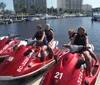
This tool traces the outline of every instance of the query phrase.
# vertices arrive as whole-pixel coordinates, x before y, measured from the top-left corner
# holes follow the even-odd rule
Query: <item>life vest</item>
[[[40,40],[41,39],[43,35],[43,31],[40,31],[36,32],[36,33],[34,37],[35,38],[37,39],[35,40]],[[46,44],[44,45],[48,44],[48,41],[45,35],[43,42],[43,44]]]
[[[52,40],[53,36],[51,30],[52,32],[52,29],[46,30],[45,28],[45,32],[48,42],[50,42]]]
[[[74,45],[82,45],[86,46],[86,37],[87,35],[86,34],[79,36],[81,35],[77,34],[74,42]]]
[[[43,31],[37,31],[35,35],[35,37],[38,41],[39,40],[41,39],[43,35]]]

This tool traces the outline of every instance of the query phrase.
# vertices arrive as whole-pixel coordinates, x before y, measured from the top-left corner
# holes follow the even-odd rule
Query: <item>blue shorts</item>
[[[48,45],[48,41],[45,41],[41,44],[44,45]]]

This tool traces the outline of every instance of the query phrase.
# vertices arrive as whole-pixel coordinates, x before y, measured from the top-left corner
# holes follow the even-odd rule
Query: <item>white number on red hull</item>
[[[63,75],[63,73],[57,72],[56,71],[54,78],[59,79],[61,79]]]

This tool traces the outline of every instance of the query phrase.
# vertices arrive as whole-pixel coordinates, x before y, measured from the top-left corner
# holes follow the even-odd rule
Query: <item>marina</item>
[[[7,0],[1,0],[0,3],[0,85],[100,85],[100,5],[97,3],[100,1],[80,0]],[[51,45],[49,42],[52,37],[53,41]],[[70,45],[67,45],[68,42],[71,42]],[[70,41],[74,38],[74,42]],[[72,33],[70,32],[73,31]]]
[[[80,15],[72,14],[65,14],[57,16],[55,15],[50,15],[46,14],[42,15],[43,14],[36,14],[38,15],[33,15],[25,16],[27,15],[14,16],[15,15],[8,16],[2,17],[4,16],[0,16],[0,24],[9,24],[19,22],[32,21],[42,20],[55,19],[69,18],[74,17],[86,17],[86,15],[84,15],[78,14]],[[88,15],[88,17],[89,17],[89,16]]]
[[[86,31],[89,37],[90,42],[95,46],[95,52],[99,55],[100,55],[99,52],[100,48],[99,43],[100,42],[99,39],[100,32],[99,31],[99,24],[100,26],[99,22],[91,22],[91,17],[79,17],[81,18],[75,17],[77,18],[69,18],[55,19],[45,20],[41,20],[30,22],[13,23],[12,24],[4,25],[0,25],[0,33],[1,31],[0,36],[1,36],[13,33],[18,34],[19,34],[21,39],[29,38],[33,36],[36,31],[36,25],[40,23],[44,26],[42,27],[45,28],[45,23],[49,23],[55,34],[55,40],[58,40],[59,42],[59,46],[62,50],[63,49],[62,46],[63,43],[69,42],[68,35],[67,31],[68,31],[69,28],[74,28],[75,30],[76,31],[79,26],[84,26],[86,29]],[[33,76],[18,80],[8,81],[0,81],[0,84],[7,85],[14,85],[12,84],[19,85],[38,85],[41,79],[41,78],[44,74],[46,72],[43,72],[42,76],[41,74],[41,73],[35,77]],[[66,38],[65,39],[61,37],[66,36]],[[98,80],[99,82],[99,77]],[[99,83],[98,81],[97,83]],[[76,21],[78,22],[75,22]]]

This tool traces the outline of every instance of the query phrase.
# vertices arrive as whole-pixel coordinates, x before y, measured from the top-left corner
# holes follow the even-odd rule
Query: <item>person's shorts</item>
[[[37,45],[39,46],[48,45],[48,42],[42,42],[40,43],[39,41]]]

